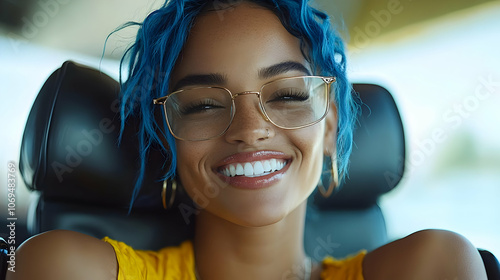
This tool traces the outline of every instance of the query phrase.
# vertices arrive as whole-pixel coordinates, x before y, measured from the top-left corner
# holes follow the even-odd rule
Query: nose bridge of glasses
[[[245,92],[236,93],[232,94],[232,99],[234,100],[236,97],[241,96],[254,94],[257,95],[258,98],[260,98],[260,95],[261,93],[257,91],[243,91]]]
[[[266,114],[263,107],[262,106],[261,96],[261,92],[255,91],[243,91],[245,92],[236,93],[232,94],[231,97],[234,103],[236,97],[250,95],[254,94],[257,96],[258,100],[258,105],[259,111],[264,120],[269,121],[269,119]]]

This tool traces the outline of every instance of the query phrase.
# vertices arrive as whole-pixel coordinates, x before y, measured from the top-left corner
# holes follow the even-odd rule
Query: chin
[[[238,225],[245,227],[263,227],[272,225],[284,221],[301,203],[287,203],[285,199],[272,200],[260,201],[257,203],[248,201],[242,201],[227,206],[229,207],[224,207],[220,216],[232,223]]]
[[[273,225],[282,221],[288,215],[284,214],[280,215],[272,214],[274,215],[260,214],[249,214],[247,215],[240,215],[236,217],[234,216],[230,218],[229,217],[229,221],[235,224],[243,227],[254,228],[264,227]]]

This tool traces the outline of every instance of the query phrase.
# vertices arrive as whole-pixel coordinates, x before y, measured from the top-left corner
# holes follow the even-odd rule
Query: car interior
[[[23,180],[36,197],[30,206],[28,216],[28,229],[30,235],[56,229],[74,230],[99,238],[107,236],[126,243],[137,249],[154,250],[179,244],[193,235],[193,222],[196,217],[196,207],[185,194],[179,193],[175,204],[164,210],[162,195],[164,185],[161,179],[164,159],[160,148],[149,155],[144,185],[131,211],[129,205],[137,170],[138,147],[133,123],[128,123],[119,145],[117,140],[120,132],[120,120],[117,105],[119,86],[117,81],[96,69],[67,61],[49,77],[41,89],[31,109],[24,132],[21,148],[19,165]],[[384,216],[378,204],[379,196],[396,188],[404,173],[405,143],[404,127],[396,104],[390,93],[382,87],[374,84],[353,84],[353,94],[359,95],[362,112],[354,136],[355,145],[351,158],[349,176],[334,195],[326,199],[317,193],[310,198],[306,221],[304,242],[307,253],[317,261],[328,255],[344,258],[361,250],[372,250],[389,242]],[[487,269],[488,279],[500,279],[500,268],[497,258],[487,250],[478,249]],[[2,238],[0,276],[5,277],[10,255],[8,244]]]
[[[360,115],[355,131],[348,176],[329,198],[325,198],[317,191],[309,198],[306,220],[304,242],[306,253],[317,262],[327,256],[342,258],[363,250],[370,251],[419,229],[442,228],[458,232],[471,240],[482,258],[489,280],[500,280],[500,237],[499,179],[500,155],[496,105],[500,97],[499,46],[498,30],[500,2],[495,0],[455,1],[411,0],[316,0],[316,5],[327,12],[346,43],[352,94],[359,97]],[[120,140],[119,85],[120,59],[135,35],[133,28],[109,35],[127,21],[140,21],[164,0],[124,1],[0,0],[0,96],[7,96],[0,113],[3,129],[0,159],[9,163],[0,168],[0,180],[6,181],[5,175],[16,175],[15,203],[9,204],[7,187],[0,190],[0,218],[7,226],[0,229],[0,280],[15,263],[15,249],[25,240],[39,233],[59,229],[72,230],[100,238],[107,236],[143,250],[157,250],[192,238],[198,206],[178,187],[172,206],[166,197],[172,193],[164,180],[166,156],[160,147],[154,147],[148,157],[143,185],[132,208],[130,202],[139,168],[139,156],[136,120],[128,120]],[[432,153],[424,144],[435,129],[442,129],[446,141],[432,143]],[[9,217],[8,209],[15,207],[15,217]],[[4,170],[12,164],[12,172]]]

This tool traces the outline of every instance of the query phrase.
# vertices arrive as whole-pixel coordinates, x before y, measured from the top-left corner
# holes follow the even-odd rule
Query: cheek
[[[206,183],[203,174],[206,174],[202,167],[204,162],[202,153],[203,149],[203,144],[183,141],[178,141],[176,146],[177,148],[177,178],[188,195],[193,201],[202,207],[206,207],[207,202],[204,195],[199,195],[204,193],[204,187]]]
[[[203,170],[202,165],[203,167],[204,157],[202,151],[208,149],[204,147],[203,143],[196,143],[183,141],[179,141],[176,143],[177,149],[177,173],[180,179],[184,186],[189,186],[193,185],[191,181],[197,182],[196,181],[199,176],[193,176],[200,174]],[[186,189],[188,192],[190,191]]]
[[[297,147],[301,150],[304,157],[318,158],[318,155],[323,155],[323,151],[325,135],[325,127],[324,122],[319,122],[321,123],[306,128],[297,130],[296,133],[298,134],[296,138]]]
[[[303,183],[309,186],[315,187],[320,177],[322,171],[323,153],[324,148],[323,144],[324,138],[324,125],[317,125],[296,131],[295,144],[300,155],[301,163],[299,167],[299,171],[304,179]]]
[[[184,189],[194,202],[202,208],[206,208],[211,200],[217,197],[226,186],[217,179],[216,175],[212,171],[210,161],[211,156],[213,157],[217,149],[216,145],[211,141],[190,142],[182,141],[177,141],[177,175]]]

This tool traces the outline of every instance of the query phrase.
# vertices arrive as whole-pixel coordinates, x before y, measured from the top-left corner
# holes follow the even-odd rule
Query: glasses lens
[[[168,124],[172,133],[178,138],[195,141],[209,139],[221,135],[228,127],[232,118],[232,102],[230,93],[224,89],[218,88],[196,88],[179,91],[171,94],[165,103],[165,112]]]
[[[328,106],[328,87],[324,80],[320,77],[296,77],[283,79],[267,84],[262,89],[262,104],[269,119],[278,126],[291,129],[306,126],[314,123],[322,119],[326,114]]]

